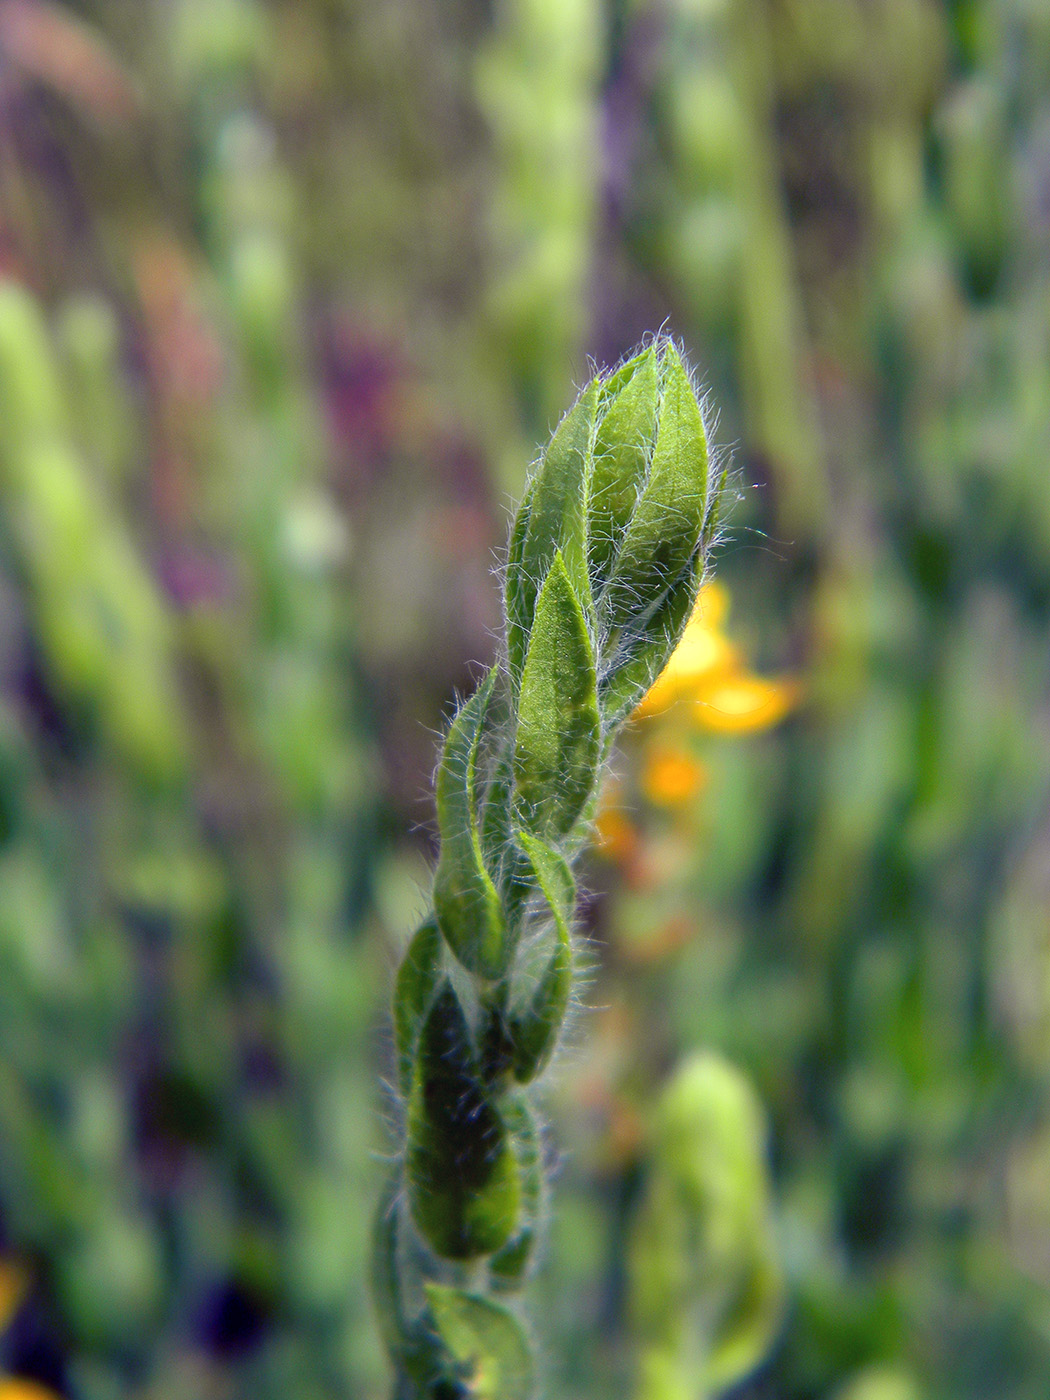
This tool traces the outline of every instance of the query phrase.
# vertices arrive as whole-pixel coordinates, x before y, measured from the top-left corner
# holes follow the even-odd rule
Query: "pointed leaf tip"
[[[397,1055],[399,1088],[406,1098],[410,1091],[416,1040],[441,976],[441,936],[436,920],[430,917],[416,931],[404,955],[396,977],[394,999],[394,1024]]]
[[[584,608],[591,608],[586,552],[586,516],[590,474],[593,467],[594,434],[600,385],[597,377],[583,390],[574,405],[560,423],[527,490],[527,517],[523,502],[512,534],[506,589],[508,658],[512,675],[519,676],[525,660],[541,582],[546,576],[555,554],[560,552],[567,572]]]

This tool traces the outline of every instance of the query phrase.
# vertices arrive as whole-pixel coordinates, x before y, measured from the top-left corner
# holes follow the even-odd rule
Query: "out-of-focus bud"
[[[640,1349],[638,1400],[682,1400],[714,1395],[740,1381],[760,1363],[775,1336],[781,1317],[782,1281],[773,1234],[763,1115],[751,1085],[737,1069],[713,1053],[690,1057],[665,1088],[655,1112],[646,1189],[632,1235],[629,1254],[632,1312]]]
[[[855,1378],[836,1394],[835,1400],[922,1400],[922,1392],[912,1377],[898,1369],[878,1367],[867,1370]]]
[[[741,102],[733,82],[723,70],[708,64],[700,69],[691,83],[677,85],[672,91],[671,112],[671,133],[677,158],[676,175],[689,180],[692,188],[705,191],[734,189],[736,176],[735,164],[739,157],[738,133],[742,123]]]
[[[181,0],[172,9],[172,47],[174,64],[187,83],[233,78],[249,70],[267,41],[265,11],[250,0]]]

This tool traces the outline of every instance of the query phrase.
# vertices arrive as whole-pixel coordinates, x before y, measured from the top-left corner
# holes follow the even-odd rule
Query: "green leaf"
[[[523,1093],[513,1093],[504,1100],[503,1115],[510,1134],[517,1161],[521,1185],[521,1225],[518,1231],[488,1263],[493,1288],[506,1291],[520,1287],[532,1256],[543,1215],[545,1196],[542,1143],[539,1125]]]
[[[521,566],[526,533],[530,522],[532,500],[539,474],[528,480],[523,497],[514,518],[508,548],[508,555],[504,586],[504,597],[510,670],[512,675],[520,675],[536,598],[536,586]]]
[[[699,551],[678,580],[620,631],[607,639],[598,692],[605,732],[609,734],[627,719],[645,695],[667,663],[682,636],[694,608],[701,581],[704,559]]]
[[[481,840],[484,855],[488,866],[495,870],[511,845],[513,776],[513,754],[509,747],[500,756],[496,763],[485,801],[481,822]]]
[[[434,905],[439,926],[456,958],[479,977],[497,979],[504,973],[512,951],[500,898],[484,862],[478,828],[475,793],[477,751],[483,724],[498,673],[494,667],[478,690],[460,709],[447,737],[436,781],[437,814],[442,841],[434,885]]]
[[[648,478],[628,525],[604,598],[605,622],[614,629],[626,625],[639,608],[659,597],[685,570],[700,546],[709,510],[708,451],[700,408],[689,377],[673,345],[667,344],[660,367],[661,401],[656,443]]]
[[[607,395],[617,385],[598,426],[595,444],[595,462],[588,508],[588,544],[592,586],[597,593],[608,572],[645,481],[653,449],[657,420],[658,392],[656,352],[650,348],[627,363],[606,386]]]
[[[567,935],[575,909],[576,894],[575,881],[569,864],[559,853],[526,831],[518,831],[517,838],[526,853],[537,881],[558,924],[564,927]]]
[[[425,1291],[436,1329],[451,1354],[462,1365],[464,1380],[471,1400],[529,1400],[533,1390],[534,1374],[528,1342],[518,1321],[505,1307],[463,1290],[428,1282]]]
[[[410,1091],[416,1042],[423,1020],[441,977],[441,935],[435,919],[429,917],[413,935],[399,968],[395,984],[394,1003],[394,1022],[399,1084],[402,1093],[406,1098]]]
[[[439,1338],[420,1318],[410,1319],[405,1314],[401,1283],[399,1181],[395,1176],[390,1181],[379,1202],[373,1227],[370,1285],[381,1337],[395,1367],[413,1382],[418,1393],[426,1394],[431,1385],[447,1376],[452,1368],[450,1358]]]
[[[541,836],[564,834],[572,827],[595,785],[600,752],[600,735],[594,654],[581,607],[570,582],[560,553],[556,553],[540,594],[521,681],[514,759],[518,817],[523,826]]]
[[[586,554],[586,527],[588,479],[593,460],[593,439],[600,381],[595,379],[587,386],[558,427],[528,490],[528,517],[520,531],[520,549],[517,542],[521,510],[512,537],[506,590],[508,657],[512,676],[519,676],[524,665],[539,589],[558,551],[582,606],[590,610],[590,590]]]
[[[499,759],[486,797],[481,823],[481,841],[487,868],[491,870],[499,891],[503,911],[513,943],[524,904],[532,888],[531,880],[526,878],[528,867],[519,847],[513,838],[513,811],[514,777],[513,749],[510,745]]]
[[[410,1205],[415,1223],[434,1251],[445,1258],[464,1259],[495,1252],[505,1244],[519,1224],[520,1184],[514,1155],[500,1111],[488,1098],[477,1074],[466,1021],[452,985],[446,981],[427,1015],[419,1036],[408,1114],[406,1169]]]
[[[542,1071],[555,1048],[568,1005],[572,982],[573,960],[570,926],[575,904],[575,888],[570,868],[560,855],[526,832],[521,832],[519,837],[554,918],[555,946],[552,954],[523,1007],[517,1010],[512,1007],[508,1019],[509,1038],[512,1046],[512,1070],[519,1083],[528,1083]]]

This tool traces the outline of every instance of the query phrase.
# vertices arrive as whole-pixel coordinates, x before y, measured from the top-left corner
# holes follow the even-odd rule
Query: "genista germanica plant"
[[[440,847],[430,914],[412,937],[397,975],[394,1002],[397,1080],[405,1127],[402,1150],[376,1219],[372,1280],[382,1331],[397,1374],[395,1400],[523,1400],[533,1392],[533,1368],[526,1332],[505,1298],[521,1288],[535,1254],[546,1198],[541,1137],[532,1101],[532,1089],[555,1053],[573,990],[574,859],[587,839],[601,768],[618,731],[665,665],[693,609],[713,535],[718,494],[698,395],[674,345],[661,337],[614,371],[594,377],[562,420],[531,478],[513,524],[505,573],[503,653],[450,724],[435,780]]]

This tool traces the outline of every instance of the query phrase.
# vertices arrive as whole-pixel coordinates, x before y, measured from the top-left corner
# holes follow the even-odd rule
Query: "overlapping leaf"
[[[477,753],[482,727],[498,674],[494,667],[478,691],[461,707],[448,734],[437,778],[437,805],[442,845],[434,885],[434,904],[439,926],[455,956],[469,969],[482,977],[497,978],[505,971],[511,949],[501,900],[485,865],[479,834],[475,790]]]
[[[472,1400],[527,1400],[532,1393],[534,1372],[527,1339],[518,1321],[506,1308],[483,1297],[452,1287],[431,1283],[425,1289],[427,1300],[438,1333],[451,1354],[460,1364],[467,1392]]]
[[[699,548],[710,506],[708,451],[701,410],[688,374],[673,344],[666,345],[661,363],[659,423],[649,475],[626,528],[603,601],[607,625],[617,629],[625,626],[682,575]]]
[[[565,834],[577,819],[595,783],[600,750],[600,729],[594,652],[584,616],[561,555],[557,551],[539,597],[521,682],[514,753],[514,769],[521,825],[541,836]]]
[[[587,505],[599,387],[598,379],[588,385],[556,431],[521,508],[512,538],[506,588],[509,660],[512,676],[519,676],[524,665],[540,589],[556,554],[560,554],[567,574],[584,609],[591,608],[586,552]]]
[[[477,1072],[466,1021],[451,982],[443,983],[419,1033],[408,1113],[406,1172],[412,1216],[421,1234],[438,1254],[448,1259],[465,1259],[493,1253],[505,1244],[519,1223],[520,1187],[514,1154],[499,1109],[491,1102]]]
[[[575,900],[575,886],[569,865],[557,852],[525,831],[519,838],[553,917],[554,925],[554,947],[550,957],[523,1005],[509,1012],[509,1036],[512,1048],[512,1069],[519,1083],[528,1083],[542,1071],[554,1050],[565,1016],[571,991],[573,960],[570,928]]]

